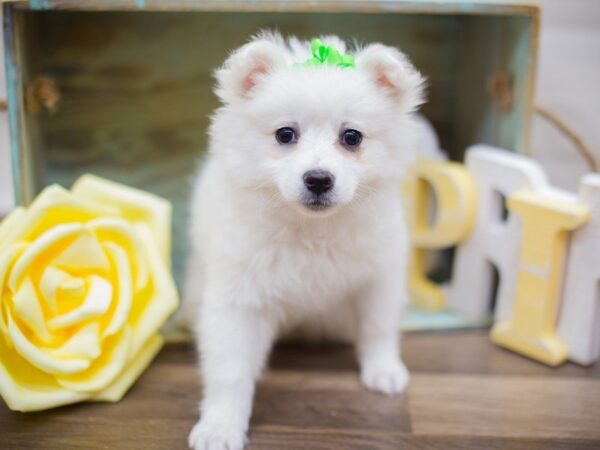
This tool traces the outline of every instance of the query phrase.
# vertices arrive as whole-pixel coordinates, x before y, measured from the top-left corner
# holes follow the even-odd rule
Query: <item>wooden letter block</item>
[[[437,311],[443,309],[446,303],[445,293],[441,288],[426,277],[426,265],[425,258],[427,250],[438,250],[455,245],[463,240],[473,227],[475,217],[476,201],[475,185],[473,179],[461,164],[448,162],[420,161],[406,182],[407,204],[412,244],[411,259],[409,266],[409,291],[416,306],[431,311]],[[434,215],[433,223],[428,223],[428,215],[432,211]],[[428,185],[433,189],[435,199],[429,194]]]
[[[589,213],[585,205],[551,191],[534,192],[530,190],[523,190],[508,198],[508,208],[522,220],[523,233],[520,245],[517,280],[512,316],[509,320],[497,322],[491,330],[492,341],[500,345],[554,367],[567,359],[567,347],[556,333],[556,325],[564,260],[568,239],[568,232],[584,224],[589,218]]]
[[[579,191],[579,200],[589,208],[591,213],[590,222],[581,228],[573,232],[565,274],[565,282],[562,299],[562,306],[559,320],[558,333],[567,346],[570,360],[585,365],[591,364],[598,360],[600,353],[600,292],[599,288],[600,278],[600,174],[589,174],[582,178]]]
[[[448,305],[474,321],[481,321],[489,315],[494,282],[492,265],[497,268],[499,275],[499,283],[497,289],[495,315],[497,320],[510,317],[514,292],[518,254],[518,247],[521,236],[520,222],[511,214],[506,215],[503,200],[522,188],[542,189],[548,184],[542,168],[529,158],[503,150],[484,145],[476,145],[468,149],[466,155],[466,166],[475,179],[478,198],[478,208],[474,232],[457,248],[453,268],[453,277],[449,292]]]

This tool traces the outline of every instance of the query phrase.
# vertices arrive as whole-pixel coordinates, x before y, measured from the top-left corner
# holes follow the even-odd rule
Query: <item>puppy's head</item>
[[[356,66],[352,68],[324,65],[313,67],[300,64],[310,57],[310,44],[292,40],[286,43],[277,35],[262,34],[233,53],[221,69],[216,72],[217,84],[216,92],[225,105],[215,114],[211,131],[212,151],[224,159],[234,182],[243,188],[270,192],[274,200],[291,205],[297,210],[310,215],[324,215],[367,196],[387,183],[398,181],[398,177],[413,159],[414,150],[410,137],[409,115],[422,101],[423,79],[404,55],[396,49],[379,44],[370,45],[355,53]],[[334,45],[342,54],[346,52],[343,42],[334,37],[323,37],[325,45]]]

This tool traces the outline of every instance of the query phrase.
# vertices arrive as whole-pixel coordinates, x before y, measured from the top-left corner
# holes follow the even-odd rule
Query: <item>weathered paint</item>
[[[531,110],[527,111],[528,105],[526,92],[530,87],[531,79],[526,75],[531,73],[535,65],[535,51],[532,44],[532,23],[528,22],[525,18],[514,18],[521,23],[514,27],[513,33],[516,37],[516,41],[513,48],[513,53],[512,60],[510,65],[511,73],[514,77],[514,84],[513,89],[514,95],[513,114],[511,120],[504,122],[500,131],[503,134],[511,133],[523,137],[517,141],[515,150],[520,153],[529,153],[529,143],[524,131],[529,125]]]
[[[24,171],[20,170],[21,164],[23,157],[20,147],[20,132],[21,128],[20,119],[18,111],[18,75],[15,65],[14,54],[15,46],[14,41],[15,37],[14,26],[14,16],[8,8],[5,8],[3,17],[4,29],[5,63],[7,96],[9,125],[13,181],[16,204],[21,204],[26,193],[23,190],[23,183]]]
[[[29,0],[29,5],[31,9],[36,10],[43,10],[50,9],[50,0]]]

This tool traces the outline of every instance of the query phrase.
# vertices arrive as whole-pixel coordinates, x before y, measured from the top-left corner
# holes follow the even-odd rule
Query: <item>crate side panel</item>
[[[535,54],[533,46],[533,19],[529,16],[500,16],[496,17],[470,17],[466,19],[460,34],[460,45],[455,110],[455,137],[452,148],[459,150],[460,154],[454,154],[454,159],[462,160],[462,151],[470,145],[482,142],[515,151],[522,151],[529,134],[529,116],[533,99],[533,75]]]

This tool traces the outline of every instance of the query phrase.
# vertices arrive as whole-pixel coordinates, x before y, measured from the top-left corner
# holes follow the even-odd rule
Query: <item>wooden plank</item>
[[[311,372],[307,374],[290,371],[269,371],[258,386],[251,426],[279,426],[297,428],[300,424],[311,422],[311,429],[342,430],[386,431],[391,433],[401,431],[410,432],[410,422],[405,396],[389,397],[367,391],[360,385],[357,372],[352,371],[342,374],[333,374],[329,372]]]
[[[595,378],[583,378],[565,371],[561,377],[546,376],[542,373],[514,376],[495,374],[512,370],[503,364],[492,363],[498,354],[509,354],[488,343],[486,332],[410,333],[404,343],[404,353],[414,375],[408,395],[389,398],[365,391],[359,384],[351,347],[341,345],[319,346],[284,345],[276,348],[270,370],[258,385],[250,435],[250,449],[396,449],[401,448],[437,450],[545,450],[596,449],[600,447],[599,402],[600,375],[596,373]],[[115,404],[92,403],[75,405],[44,412],[24,414],[11,412],[0,404],[0,448],[29,449],[87,449],[144,450],[186,448],[186,436],[197,418],[200,386],[195,360],[197,355],[191,345],[168,345],[123,400]],[[486,366],[475,362],[480,358],[491,364],[481,374],[469,373]],[[534,366],[538,365],[521,357],[522,362]],[[470,357],[460,357],[461,353],[475,353]]]
[[[566,364],[558,368],[551,368],[496,346],[487,338],[487,332],[479,330],[472,331],[436,332],[416,332],[406,333],[402,340],[402,355],[410,371],[418,373],[480,375],[495,374],[525,376],[553,377],[600,378],[600,364],[588,367],[584,367],[573,364]],[[358,371],[354,351],[351,346],[338,344],[318,345],[284,344],[272,356],[270,365],[274,370],[285,369],[295,369],[304,371],[325,370],[335,372]]]
[[[459,435],[482,436],[551,438],[564,439],[572,438],[600,440],[600,415],[596,413],[600,408],[600,384],[598,380],[508,376],[430,375],[416,375],[412,380],[409,397],[413,432],[418,435]]]
[[[251,430],[249,450],[278,450],[282,449],[291,450],[389,450],[407,449],[414,450],[473,450],[477,449],[494,450],[598,450],[598,442],[579,439],[564,439],[559,441],[550,439],[518,439],[487,437],[453,436],[418,436],[402,433],[370,433],[347,431],[343,433],[336,431],[314,431],[310,429],[299,430],[295,429],[269,428],[265,427]]]

